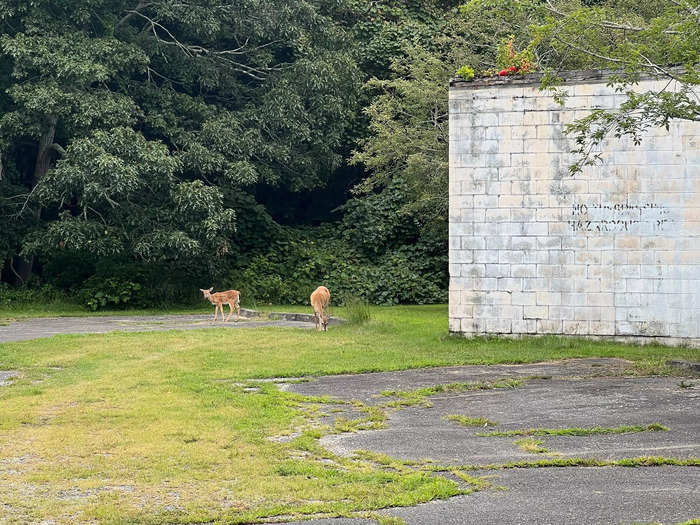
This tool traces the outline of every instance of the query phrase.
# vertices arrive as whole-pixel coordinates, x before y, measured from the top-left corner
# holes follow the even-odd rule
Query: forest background
[[[649,125],[665,125],[673,118],[699,120],[697,97],[700,13],[697,0],[469,0],[115,0],[0,0],[0,307],[27,301],[71,300],[93,308],[169,306],[200,300],[198,288],[239,289],[245,302],[304,304],[314,286],[323,283],[332,290],[336,305],[354,296],[378,304],[446,302],[448,281],[448,134],[447,91],[450,77],[492,76],[505,67],[513,74],[542,70],[543,85],[556,90],[558,70],[605,67],[617,71],[613,81],[624,91],[643,73],[678,81],[682,89],[634,95],[619,112],[598,112],[570,129],[581,149],[581,162],[571,173],[595,160],[595,147],[608,134],[640,136]]]

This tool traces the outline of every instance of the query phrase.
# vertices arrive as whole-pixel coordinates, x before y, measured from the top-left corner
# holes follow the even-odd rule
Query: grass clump
[[[600,434],[618,434],[644,432],[667,431],[670,429],[658,423],[654,423],[644,426],[625,426],[610,428],[599,427],[583,428],[548,429],[542,428],[528,429],[508,431],[498,431],[486,433],[478,433],[477,436],[484,437],[501,437],[524,436],[584,436]]]
[[[469,417],[461,415],[447,415],[445,419],[459,423],[461,425],[469,427],[477,427],[496,426],[497,423],[486,418],[478,417]]]
[[[470,493],[488,489],[506,490],[505,487],[495,485],[487,479],[487,476],[474,477],[459,469],[450,469],[449,472],[469,485],[471,488],[464,493]]]
[[[367,300],[356,297],[351,297],[346,299],[344,303],[345,317],[350,324],[363,324],[369,321],[372,317],[370,304]]]
[[[531,438],[524,438],[514,442],[520,449],[526,452],[536,454],[548,453],[549,450],[540,446],[545,442]]]
[[[372,466],[386,470],[392,470],[400,472],[405,472],[414,471],[420,469],[420,462],[409,460],[403,460],[394,458],[385,454],[366,450],[356,450],[353,454],[353,459],[361,462],[365,462]]]
[[[410,391],[383,391],[381,394],[386,397],[397,397],[397,400],[386,403],[387,407],[398,408],[410,406],[421,406],[429,408],[433,405],[425,398],[443,393],[454,393],[483,390],[514,388],[518,387],[523,381],[511,378],[494,381],[474,382],[460,382],[426,387]]]
[[[669,465],[674,466],[689,466],[696,467],[700,466],[700,458],[670,458],[658,456],[641,456],[639,457],[616,460],[602,460],[595,458],[577,458],[543,459],[535,461],[520,461],[501,464],[473,465],[462,465],[457,468],[461,470],[468,471],[497,470],[523,468],[579,467],[606,467],[610,466],[625,467],[652,467]],[[430,470],[439,471],[445,471],[452,467],[433,466]]]
[[[366,405],[360,402],[354,402],[355,408],[364,413],[365,417],[351,419],[342,417],[336,418],[334,425],[335,431],[340,433],[349,432],[356,432],[362,430],[377,430],[387,428],[386,421],[386,415],[380,407]]]

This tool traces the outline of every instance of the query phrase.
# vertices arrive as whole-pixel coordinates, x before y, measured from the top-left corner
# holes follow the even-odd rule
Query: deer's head
[[[201,293],[202,292],[205,299],[209,299],[211,296],[211,292],[213,289],[213,287],[212,287],[208,289],[200,289]]]

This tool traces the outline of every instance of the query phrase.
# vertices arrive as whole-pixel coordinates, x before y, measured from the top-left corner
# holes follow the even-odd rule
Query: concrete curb
[[[270,319],[276,319],[292,321],[303,322],[308,322],[315,323],[315,318],[313,314],[294,313],[274,312],[270,312],[269,315]],[[328,324],[341,324],[345,320],[338,318],[328,316]]]
[[[241,317],[250,318],[257,318],[266,315],[272,320],[282,320],[296,322],[302,322],[315,323],[315,318],[313,314],[280,312],[273,312],[265,313],[254,310],[245,309],[241,308],[240,313]],[[340,318],[328,316],[328,324],[341,324],[346,320]]]
[[[692,362],[681,360],[669,360],[664,363],[670,367],[677,368],[685,370],[689,370],[695,373],[700,373],[700,362]]]

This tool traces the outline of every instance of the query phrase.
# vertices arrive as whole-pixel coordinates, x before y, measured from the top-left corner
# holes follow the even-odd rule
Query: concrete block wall
[[[565,125],[597,108],[615,108],[625,98],[609,87],[603,74],[595,72],[569,79],[565,86],[570,96],[561,107],[547,91],[540,91],[538,77],[476,82],[453,82],[450,91],[450,286],[449,331],[469,335],[498,334],[563,334],[656,340],[670,344],[700,344],[700,122],[673,121],[669,129],[651,129],[639,147],[629,140],[610,138],[601,148],[602,164],[586,168],[582,174],[570,175],[569,166],[574,160],[572,139],[564,134]],[[667,82],[645,80],[636,88],[642,91],[666,88]]]

